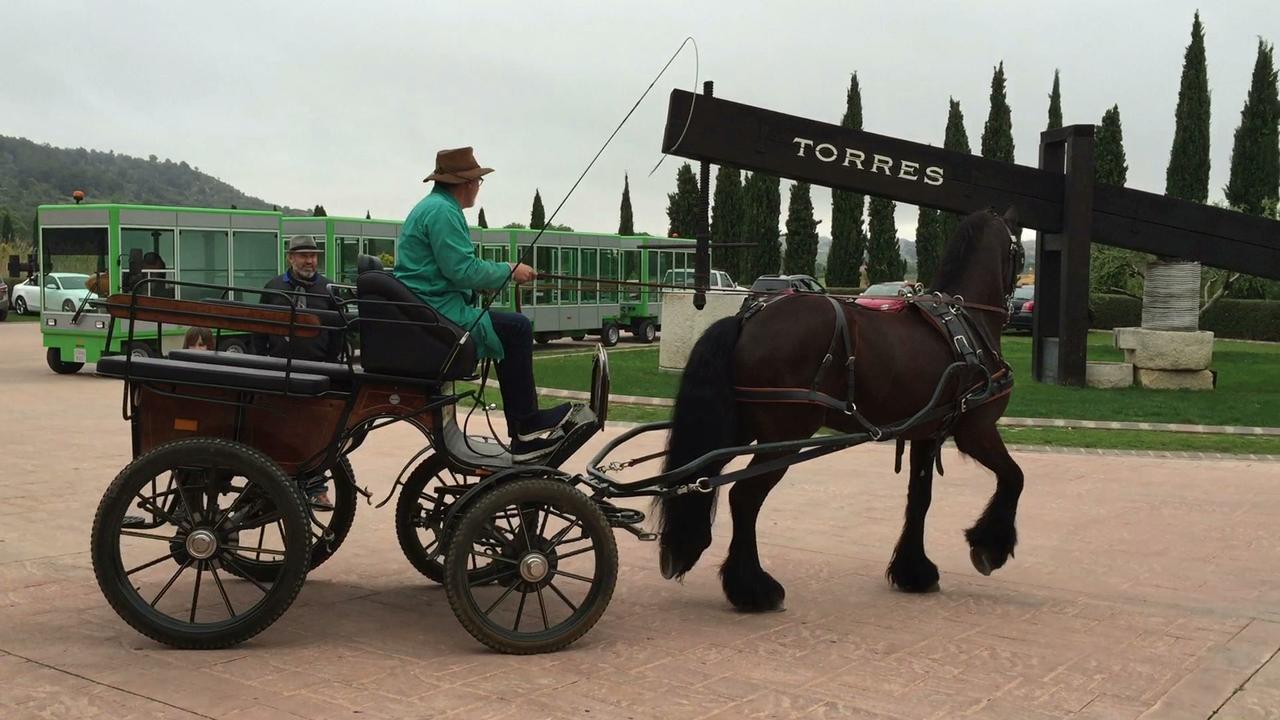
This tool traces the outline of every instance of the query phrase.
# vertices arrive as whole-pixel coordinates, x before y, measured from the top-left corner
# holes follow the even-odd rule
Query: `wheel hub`
[[[212,531],[205,529],[197,529],[188,535],[185,541],[185,548],[189,555],[198,560],[204,560],[213,556],[218,550],[218,541],[216,536]]]
[[[550,564],[547,558],[539,552],[530,552],[523,557],[519,563],[519,571],[522,578],[527,582],[538,583],[544,580],[547,576],[550,570]]]

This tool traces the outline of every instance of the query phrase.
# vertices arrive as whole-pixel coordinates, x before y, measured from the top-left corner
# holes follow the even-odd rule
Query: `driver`
[[[471,147],[438,151],[435,170],[423,182],[434,181],[432,191],[413,208],[403,224],[397,245],[394,275],[435,310],[463,328],[470,328],[480,357],[497,360],[497,372],[514,462],[527,462],[551,453],[563,438],[562,429],[572,410],[570,403],[538,410],[532,363],[533,334],[531,321],[522,314],[490,311],[486,314],[472,304],[475,290],[497,290],[511,273],[515,283],[527,283],[537,278],[534,269],[525,264],[485,261],[476,256],[463,210],[474,206],[484,176],[493,170],[478,165]]]

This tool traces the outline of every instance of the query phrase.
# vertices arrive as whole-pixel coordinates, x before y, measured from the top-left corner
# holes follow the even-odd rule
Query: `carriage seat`
[[[134,358],[130,361],[123,354],[101,357],[96,365],[97,375],[126,379],[126,365],[130,380],[155,381],[194,385],[228,387],[245,390],[304,395],[321,395],[330,389],[330,378],[324,375],[298,372],[286,373],[282,371],[158,358]]]
[[[390,272],[374,269],[373,263],[365,263],[366,270],[356,276],[357,302],[361,349],[361,364],[366,371],[383,375],[439,381],[460,379],[473,375],[478,359],[475,342],[462,328],[440,314],[422,300]],[[461,347],[454,356],[454,349],[460,342]]]
[[[189,350],[171,350],[166,356],[171,360],[284,372],[299,373],[324,376],[330,379],[331,386],[350,386],[353,374],[360,373],[360,368],[352,368],[345,364],[302,360],[295,360],[288,364],[284,358],[243,353],[187,349]]]

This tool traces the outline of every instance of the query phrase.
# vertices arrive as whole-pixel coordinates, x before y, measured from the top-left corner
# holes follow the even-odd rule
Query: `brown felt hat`
[[[462,148],[441,150],[437,154],[436,164],[433,173],[424,178],[424,182],[433,181],[451,184],[458,184],[479,178],[493,171],[492,168],[480,167],[474,156],[473,147]]]

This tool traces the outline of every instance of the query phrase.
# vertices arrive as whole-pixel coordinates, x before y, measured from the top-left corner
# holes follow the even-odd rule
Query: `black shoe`
[[[573,408],[573,403],[564,403],[553,407],[537,411],[529,418],[521,422],[519,431],[516,435],[516,441],[531,441],[540,436],[559,430],[569,417]]]
[[[527,440],[514,439],[511,445],[511,455],[513,463],[520,464],[534,462],[550,455],[563,442],[563,436],[554,438],[539,438]]]

